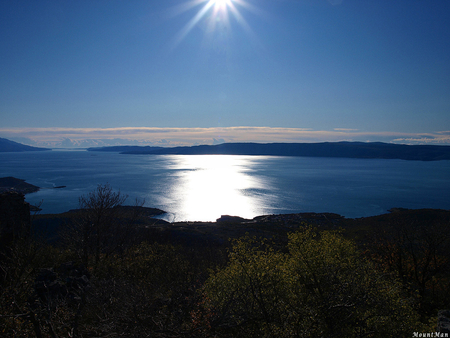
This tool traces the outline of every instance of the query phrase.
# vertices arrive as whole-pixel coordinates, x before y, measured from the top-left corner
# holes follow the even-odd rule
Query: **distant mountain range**
[[[42,148],[25,145],[4,138],[0,138],[0,152],[14,152],[35,151],[45,151],[52,150],[47,148]]]
[[[184,147],[174,147],[170,148],[162,147],[138,146],[120,146],[110,147],[88,148],[89,151],[104,151],[119,152],[125,154],[135,154],[166,155],[170,154],[183,155],[251,155],[284,156],[325,157],[364,158],[416,160],[425,161],[450,160],[450,146],[430,145],[413,145],[395,144],[376,142],[325,142],[323,143],[269,143],[265,144],[257,143],[226,143],[218,145],[204,145]]]

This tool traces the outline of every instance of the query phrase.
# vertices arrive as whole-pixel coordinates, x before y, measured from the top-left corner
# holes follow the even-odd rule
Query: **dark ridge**
[[[30,146],[15,142],[7,139],[1,138],[0,139],[0,152],[14,152],[35,151],[48,151],[52,149],[47,148],[43,148]]]
[[[126,213],[131,214],[135,212],[139,213],[139,215],[147,217],[153,217],[161,215],[166,214],[166,211],[160,210],[162,209],[148,207],[122,205],[115,208],[121,211],[124,216]],[[79,213],[85,211],[82,209],[73,209],[62,214],[68,214]]]
[[[20,192],[18,193],[26,194],[36,192],[40,190],[40,188],[31,184],[25,182],[25,180],[12,177],[2,177],[4,178],[0,178],[0,192],[11,191]]]
[[[106,147],[93,147],[86,149],[89,151],[113,152],[118,152],[125,153],[137,151],[141,151],[141,149],[143,149],[149,153],[161,149],[166,149],[162,147],[141,146],[108,146]]]
[[[450,160],[450,146],[432,145],[414,145],[394,144],[378,142],[326,142],[322,143],[269,143],[265,144],[257,143],[226,143],[218,145],[205,145],[167,148],[159,147],[141,147],[137,146],[129,147],[116,147],[90,148],[87,150],[104,151],[118,151],[124,154],[144,154],[165,155],[169,154],[184,155],[254,155],[277,156],[325,157],[355,158],[374,159],[394,159],[427,161],[446,160]]]

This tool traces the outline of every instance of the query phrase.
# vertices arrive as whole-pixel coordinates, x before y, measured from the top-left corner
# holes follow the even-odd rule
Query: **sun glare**
[[[188,156],[174,156],[168,157],[173,161],[171,167],[178,182],[175,189],[169,193],[169,198],[176,203],[180,211],[177,216],[177,220],[194,221],[209,221],[217,219],[222,215],[240,216],[246,218],[252,218],[264,212],[259,201],[260,196],[245,193],[248,191],[265,188],[261,181],[249,173],[248,169],[253,157],[220,155],[190,155]]]
[[[224,27],[230,28],[232,21],[238,23],[243,30],[254,40],[254,42],[258,40],[243,15],[241,14],[240,9],[244,9],[260,15],[262,11],[249,3],[245,0],[192,0],[187,2],[175,10],[176,15],[183,13],[190,10],[195,7],[201,7],[196,13],[179,32],[172,42],[171,47],[173,49],[190,33],[192,29],[202,21],[206,22],[207,29],[205,31],[209,34],[213,33],[221,25]]]
[[[212,2],[215,6],[219,6],[218,7],[223,9],[224,8],[228,5],[231,4],[231,0],[210,0],[210,2]]]

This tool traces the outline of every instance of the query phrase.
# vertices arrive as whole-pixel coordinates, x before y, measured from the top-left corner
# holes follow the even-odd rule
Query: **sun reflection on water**
[[[262,182],[257,178],[251,175],[250,164],[253,157],[245,156],[219,155],[192,155],[188,156],[173,156],[171,169],[176,171],[177,184],[169,194],[173,204],[177,202],[177,213],[174,221],[214,221],[222,215],[230,215],[251,218],[262,213],[258,196],[247,192],[251,189],[263,189]]]

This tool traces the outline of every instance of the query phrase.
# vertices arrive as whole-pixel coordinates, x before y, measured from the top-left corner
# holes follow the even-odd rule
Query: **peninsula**
[[[0,192],[13,191],[25,194],[36,192],[40,190],[40,187],[35,186],[31,184],[25,182],[25,180],[12,177],[2,177],[4,178],[0,178]]]
[[[216,145],[204,145],[180,147],[125,146],[88,148],[88,151],[113,151],[125,154],[172,155],[247,155],[280,156],[323,157],[357,158],[372,159],[394,159],[428,161],[445,160],[450,160],[450,146],[430,145],[415,145],[397,144],[377,142],[324,142],[322,143],[226,143]]]
[[[14,152],[35,151],[49,151],[52,149],[47,148],[43,148],[30,146],[15,142],[4,138],[0,138],[0,152]]]

